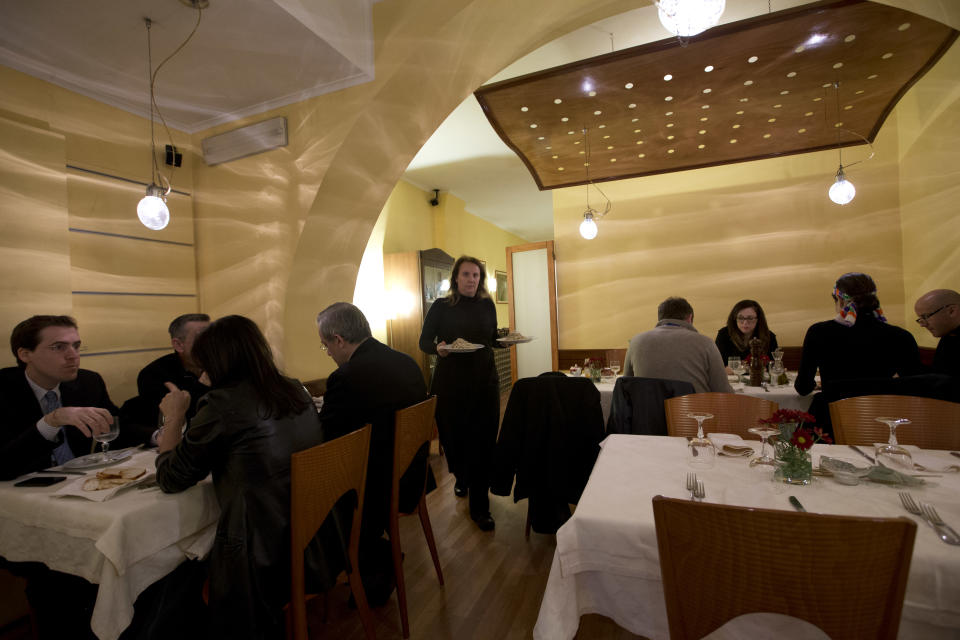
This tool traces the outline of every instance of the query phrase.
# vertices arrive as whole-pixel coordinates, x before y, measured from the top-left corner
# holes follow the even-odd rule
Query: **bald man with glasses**
[[[923,295],[915,303],[916,322],[927,329],[935,337],[940,338],[933,362],[933,372],[960,377],[960,293],[947,289],[936,289]]]

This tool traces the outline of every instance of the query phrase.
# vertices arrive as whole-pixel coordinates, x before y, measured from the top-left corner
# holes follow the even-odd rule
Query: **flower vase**
[[[806,485],[811,482],[812,474],[812,459],[809,451],[792,444],[791,439],[799,424],[795,422],[779,424],[780,434],[774,448],[776,464],[774,476],[775,480],[796,485]]]
[[[601,368],[590,368],[590,376],[591,380],[595,383],[599,383],[601,380]]]

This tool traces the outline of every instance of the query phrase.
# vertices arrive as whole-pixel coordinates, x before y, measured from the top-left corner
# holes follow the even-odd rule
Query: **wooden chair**
[[[295,640],[306,640],[308,636],[304,566],[304,552],[339,498],[350,491],[356,491],[357,503],[352,522],[348,549],[350,586],[360,614],[366,637],[370,640],[375,638],[373,619],[365,596],[358,569],[358,551],[371,426],[367,425],[361,429],[312,448],[291,455],[291,626]]]
[[[392,483],[389,522],[389,535],[391,542],[394,569],[402,627],[403,638],[409,638],[409,624],[399,531],[399,516],[417,514],[419,518],[433,561],[440,585],[444,584],[443,577],[425,499],[426,486],[426,473],[416,507],[410,512],[401,513],[399,491],[400,479],[424,444],[429,445],[434,433],[434,418],[437,398],[433,395],[427,400],[396,412]]]
[[[656,496],[652,500],[670,634],[671,639],[701,638],[739,615],[758,612],[780,613],[811,622],[832,638],[880,638],[892,640],[897,637],[916,529],[915,522],[906,518],[887,519],[829,515],[722,505]]]
[[[887,441],[889,437],[888,425],[875,421],[876,417],[884,416],[908,418],[912,423],[898,428],[895,434],[899,443],[914,445],[927,449],[960,450],[960,404],[943,400],[921,397],[893,395],[870,395],[853,397],[831,402],[829,406],[836,444],[870,445]]]
[[[697,422],[686,415],[692,412],[707,412],[715,417],[704,422],[704,432],[737,434],[746,439],[760,439],[755,434],[749,433],[748,429],[757,426],[759,420],[771,417],[779,408],[776,402],[741,394],[711,392],[692,394],[670,398],[664,401],[668,435],[690,437],[697,435]]]

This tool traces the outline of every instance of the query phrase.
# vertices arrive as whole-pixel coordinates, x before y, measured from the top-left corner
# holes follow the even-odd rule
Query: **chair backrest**
[[[829,407],[835,439],[838,444],[870,445],[888,440],[889,428],[885,423],[877,422],[876,417],[886,416],[911,419],[911,424],[898,427],[896,434],[898,442],[928,449],[960,450],[960,404],[931,398],[895,395],[869,395],[849,398],[831,402]]]
[[[399,497],[400,479],[403,475],[424,443],[430,443],[434,431],[435,411],[437,400],[436,396],[431,396],[427,400],[403,409],[397,410],[395,416],[395,428],[391,503],[393,507],[399,505]]]
[[[697,432],[697,422],[686,415],[692,412],[707,412],[715,417],[704,422],[704,433],[730,433],[739,435],[743,438],[760,439],[756,435],[749,433],[748,429],[757,426],[760,419],[770,418],[779,408],[777,402],[740,394],[730,393],[709,392],[686,395],[670,398],[664,401],[668,432],[669,436],[695,436]]]
[[[305,550],[340,497],[352,490],[357,493],[357,505],[353,515],[350,537],[351,562],[355,563],[359,538],[371,428],[369,424],[360,429],[325,443],[291,455],[291,605],[295,625],[299,628],[302,622],[304,638],[306,632],[304,558]]]
[[[653,502],[662,577],[671,639],[701,638],[739,615],[758,612],[779,613],[809,621],[833,638],[897,638],[917,524],[906,518],[886,519],[816,514],[723,505],[655,496]]]

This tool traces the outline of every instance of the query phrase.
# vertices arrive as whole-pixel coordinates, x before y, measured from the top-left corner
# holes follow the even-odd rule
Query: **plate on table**
[[[505,345],[512,345],[516,344],[527,343],[533,340],[535,338],[527,336],[524,336],[520,334],[513,334],[500,338],[498,338],[497,341]]]
[[[76,470],[100,468],[112,465],[132,457],[134,449],[126,449],[114,452],[108,452],[108,459],[103,461],[103,454],[98,452],[74,458],[70,460],[62,465],[63,469],[72,469]]]
[[[442,350],[451,353],[467,353],[476,351],[483,348],[482,344],[471,343],[458,338],[454,343],[442,346],[443,347],[437,346],[438,350]]]

